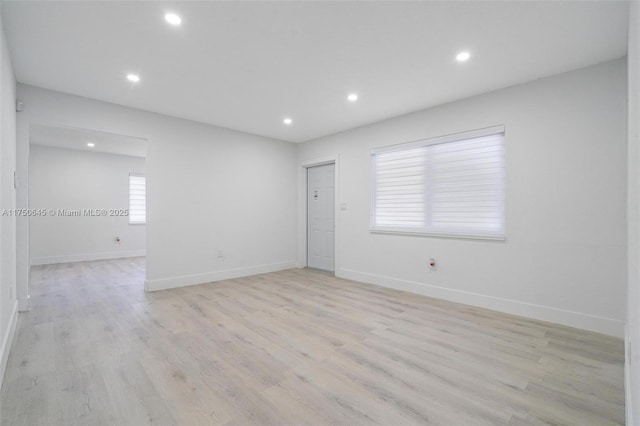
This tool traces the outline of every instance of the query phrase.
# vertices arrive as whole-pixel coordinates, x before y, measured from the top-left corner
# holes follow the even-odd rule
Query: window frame
[[[128,225],[146,225],[146,218],[147,220],[146,213],[146,176],[144,173],[130,172],[128,176]],[[144,221],[132,221],[131,197],[131,177],[140,177],[144,178],[145,186],[145,192],[144,196],[145,200],[145,217]]]
[[[507,237],[506,204],[506,140],[505,125],[497,125],[478,129],[402,143],[371,149],[370,154],[371,168],[370,179],[370,224],[369,229],[370,233],[382,234],[405,235],[473,240],[483,240],[506,241]],[[420,231],[413,229],[404,230],[400,228],[375,225],[376,217],[376,155],[391,152],[454,142],[502,134],[504,158],[503,169],[505,175],[502,181],[503,198],[502,207],[502,233],[498,235],[490,235],[490,233],[470,232],[462,230],[458,232]],[[431,193],[428,189],[430,183],[426,182],[424,197],[425,208],[428,204]],[[425,209],[425,220],[431,216],[430,209]]]

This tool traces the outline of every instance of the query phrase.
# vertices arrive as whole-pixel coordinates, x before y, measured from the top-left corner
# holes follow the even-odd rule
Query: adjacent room
[[[37,213],[29,219],[31,266],[62,264],[94,260],[116,259],[145,256],[146,187],[145,172],[146,140],[136,138],[86,130],[38,125],[30,125],[29,188],[29,206]]]
[[[640,4],[634,1],[214,1],[189,2],[31,1],[1,0],[0,15],[0,423],[4,425],[403,425],[640,425]]]

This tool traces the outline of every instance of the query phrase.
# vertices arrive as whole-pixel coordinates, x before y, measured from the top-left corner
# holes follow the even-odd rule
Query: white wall
[[[640,425],[640,3],[630,1],[628,53],[628,186],[627,190],[628,198],[628,215],[627,219],[628,231],[628,254],[626,348],[627,346],[625,373],[627,425]]]
[[[28,86],[18,85],[19,98],[25,103],[25,111],[19,115],[19,145],[28,144],[28,123],[75,127],[140,137],[148,140],[147,168],[147,285],[150,290],[206,282],[219,279],[287,268],[296,266],[296,146],[289,143],[75,96]],[[218,250],[222,250],[225,258],[218,258]]]
[[[16,205],[16,192],[13,185],[13,173],[16,168],[16,121],[15,104],[16,82],[10,55],[1,23],[0,24],[0,168],[0,211],[6,209],[14,209]],[[16,282],[16,218],[12,216],[2,216],[0,220],[0,341],[0,385],[1,385],[17,319]]]
[[[30,208],[35,209],[55,210],[60,209],[78,210],[89,209],[128,209],[128,186],[129,172],[145,173],[145,158],[31,145],[30,154]],[[127,216],[47,216],[33,216],[30,222],[30,249],[31,265],[141,256],[145,255],[145,225],[129,225]],[[120,237],[121,243],[115,243],[115,237]]]
[[[437,297],[622,336],[625,306],[626,244],[626,65],[623,59],[471,98],[304,143],[299,150],[299,164],[334,157],[339,158],[337,207],[346,202],[347,211],[337,210],[337,276],[413,291]],[[376,234],[369,233],[370,195],[370,149],[378,147],[501,124],[506,125],[507,185],[506,204],[507,242],[497,242]],[[438,261],[438,271],[429,273],[426,263],[431,256]],[[301,228],[299,247],[304,250],[304,233]],[[305,211],[301,202],[299,212]]]

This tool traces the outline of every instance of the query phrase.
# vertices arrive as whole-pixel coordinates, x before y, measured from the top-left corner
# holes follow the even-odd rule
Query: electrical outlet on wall
[[[217,259],[220,260],[224,260],[224,251],[221,249],[217,249]]]

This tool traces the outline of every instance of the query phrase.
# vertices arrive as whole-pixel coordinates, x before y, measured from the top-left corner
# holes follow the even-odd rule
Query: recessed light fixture
[[[459,53],[458,53],[456,57],[456,60],[459,62],[464,62],[470,59],[471,55],[468,51],[463,51]]]
[[[133,82],[135,83],[140,81],[140,77],[136,74],[130,73],[131,74],[127,74],[126,78],[131,82]]]
[[[350,102],[354,102],[358,100],[358,95],[354,93],[352,93],[348,95],[347,98]]]
[[[176,14],[172,13],[166,13],[164,17],[166,21],[170,24],[174,26],[176,26],[180,25],[182,21],[181,17]]]
[[[91,148],[95,147],[95,143],[91,142],[89,142],[88,141],[87,146]]]
[[[283,119],[283,123],[286,125],[291,125],[293,122],[291,118],[288,117]]]

